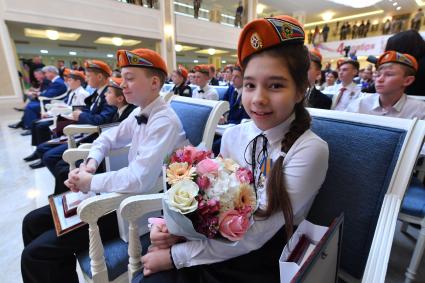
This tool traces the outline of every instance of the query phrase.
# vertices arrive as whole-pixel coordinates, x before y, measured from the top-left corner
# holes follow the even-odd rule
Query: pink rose
[[[219,166],[214,160],[210,159],[205,159],[203,160],[197,164],[196,168],[196,172],[200,175],[202,176],[206,174],[209,174],[218,175],[218,172]]]
[[[209,178],[206,176],[202,176],[197,178],[196,182],[200,189],[204,191],[209,188],[211,184]]]
[[[237,241],[241,240],[246,232],[250,226],[249,215],[251,214],[244,213],[239,212],[235,210],[229,210],[220,216],[219,221],[219,231],[222,236],[232,241]]]
[[[236,176],[238,180],[242,183],[246,183],[250,184],[253,183],[254,179],[251,170],[250,170],[246,168],[239,168],[236,172]]]

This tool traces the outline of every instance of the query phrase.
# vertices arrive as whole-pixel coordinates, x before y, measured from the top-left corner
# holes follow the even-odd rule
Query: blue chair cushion
[[[189,140],[192,145],[196,146],[202,141],[204,130],[210,114],[212,110],[212,107],[204,105],[195,104],[179,101],[173,100],[169,103],[181,121],[186,134],[187,139]]]
[[[109,281],[112,281],[119,277],[123,273],[127,272],[129,256],[128,258],[128,244],[123,241],[119,238],[103,243],[104,247],[104,254],[108,275]],[[92,278],[91,268],[90,265],[89,250],[86,250],[77,254],[77,258],[83,272],[88,275],[89,278]]]
[[[401,212],[409,215],[418,217],[422,218],[425,217],[425,189],[424,185],[420,181],[420,180],[413,176],[411,183],[408,188],[406,192],[402,203]]]
[[[334,218],[344,212],[344,228],[340,264],[342,269],[358,279],[362,277],[367,260],[383,200],[391,179],[405,136],[405,131],[403,130],[325,118],[313,117],[312,130],[329,144],[329,167],[325,181],[315,200],[309,213],[308,219],[316,224],[328,226]]]
[[[219,100],[223,100],[226,93],[228,89],[228,86],[214,86],[213,88],[217,91],[219,98]]]

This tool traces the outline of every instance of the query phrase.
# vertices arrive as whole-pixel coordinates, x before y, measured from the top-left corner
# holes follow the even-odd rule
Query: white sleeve
[[[160,116],[153,121],[145,132],[146,136],[141,139],[143,142],[137,145],[137,156],[128,166],[117,171],[113,171],[95,175],[92,180],[91,185],[91,190],[95,192],[109,192],[132,193],[149,193],[153,188],[162,171],[161,168],[165,157],[173,151],[178,145],[181,138],[180,127],[168,117]]]
[[[187,267],[197,265],[219,262],[243,255],[260,248],[284,225],[284,215],[280,212],[274,214],[265,220],[256,220],[245,235],[243,239],[232,245],[217,240],[189,241],[172,246],[172,257],[177,268]],[[284,167],[284,178],[293,208],[294,216],[309,208],[305,206],[311,203],[321,186],[325,178],[328,165],[328,149],[327,144],[323,141],[316,138],[303,141],[297,147],[292,157]]]
[[[108,155],[111,150],[116,149],[122,148],[126,146],[131,142],[134,130],[134,121],[131,119],[124,119],[118,126],[103,133],[93,142],[88,158],[92,158],[96,160],[99,165],[104,158]]]
[[[217,92],[214,88],[211,88],[206,98],[210,100],[219,100],[219,96]]]

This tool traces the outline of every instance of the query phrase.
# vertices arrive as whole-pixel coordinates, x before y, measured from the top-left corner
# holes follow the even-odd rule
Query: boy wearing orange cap
[[[337,64],[340,83],[328,88],[325,88],[324,93],[333,93],[332,104],[331,109],[335,110],[344,111],[352,101],[360,97],[361,93],[361,88],[352,80],[357,76],[359,69],[359,64],[357,61],[347,58],[342,59],[338,60]]]
[[[322,56],[318,50],[313,49],[309,51],[310,59],[310,65],[308,73],[309,87],[306,94],[307,106],[310,107],[324,109],[331,109],[332,99],[327,96],[317,89],[315,85],[317,80],[319,80],[321,76],[322,60]]]
[[[376,93],[365,96],[352,102],[346,111],[375,115],[395,117],[413,119],[411,118],[425,119],[425,102],[410,98],[404,93],[405,88],[414,82],[418,66],[416,59],[412,56],[408,54],[404,54],[394,51],[387,51],[381,55],[377,63],[378,74],[375,80]]]
[[[219,100],[219,97],[217,92],[214,88],[209,85],[208,86],[209,78],[209,66],[207,65],[197,65],[199,66],[195,66],[194,71],[195,71],[194,78],[194,84],[198,86],[197,87],[193,92],[192,98],[196,98],[203,99],[215,100]]]
[[[155,184],[162,171],[161,169],[164,158],[176,148],[182,146],[186,143],[186,136],[180,121],[176,114],[159,95],[160,90],[165,80],[167,72],[166,66],[160,55],[153,51],[146,49],[137,49],[131,51],[119,50],[117,54],[117,61],[122,70],[122,81],[121,86],[125,97],[128,102],[139,106],[129,116],[116,127],[101,134],[93,143],[87,161],[77,169],[70,172],[69,178],[66,182],[67,186],[74,191],[145,193],[152,192]],[[24,248],[21,261],[23,282],[78,282],[75,254],[88,249],[89,240],[87,225],[75,230],[64,236],[57,238],[54,227],[50,208],[46,206],[33,211],[23,219],[23,230]],[[128,156],[129,166],[119,170],[93,175],[98,165],[111,150],[124,147],[131,143]],[[118,237],[116,215],[112,213],[101,218],[98,223],[100,227],[102,240],[107,241]]]
[[[187,78],[188,76],[188,72],[186,68],[185,68],[181,65],[179,65],[177,70],[174,70],[171,77],[172,80],[175,85],[172,90],[172,92],[176,95],[178,95],[188,97],[192,97],[192,89],[186,83]]]
[[[89,98],[89,93],[82,87],[85,83],[86,78],[84,73],[80,71],[75,71],[73,70],[69,73],[67,81],[69,86],[71,90],[71,92],[68,96],[67,100],[67,104],[71,106],[81,106],[85,105],[85,100],[88,96]],[[64,75],[65,77],[65,72]]]

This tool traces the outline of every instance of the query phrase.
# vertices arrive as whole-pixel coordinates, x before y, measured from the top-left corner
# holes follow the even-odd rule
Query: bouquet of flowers
[[[241,240],[253,222],[253,214],[257,208],[257,199],[253,184],[254,179],[251,171],[238,165],[235,161],[219,157],[212,159],[213,155],[210,151],[200,150],[191,146],[187,146],[173,153],[166,165],[166,183],[170,188],[164,194],[163,202],[164,218],[168,229],[171,234],[181,236],[191,240],[200,240],[208,238],[224,238],[233,242]]]

